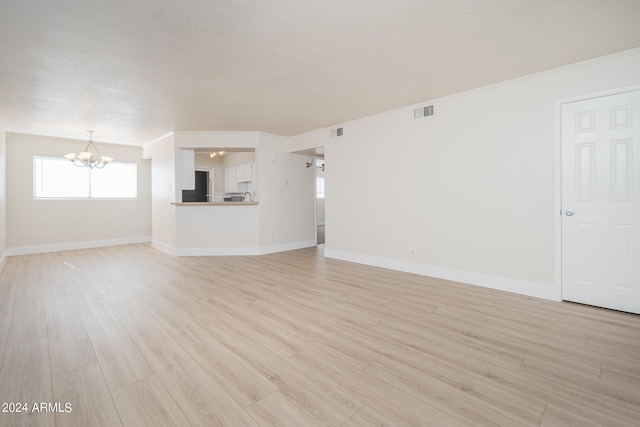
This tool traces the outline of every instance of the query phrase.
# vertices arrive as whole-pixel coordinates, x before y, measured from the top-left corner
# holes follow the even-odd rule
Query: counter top
[[[253,206],[258,205],[259,202],[173,202],[172,205],[179,206],[246,206]]]

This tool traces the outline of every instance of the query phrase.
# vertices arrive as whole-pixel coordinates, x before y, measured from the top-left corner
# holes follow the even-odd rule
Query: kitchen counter
[[[260,253],[260,209],[257,202],[175,202],[172,214],[175,215],[176,226],[175,231],[175,255],[205,256],[212,255],[254,255]]]
[[[175,202],[171,205],[180,206],[246,206],[244,205],[251,206],[258,205],[259,202]]]

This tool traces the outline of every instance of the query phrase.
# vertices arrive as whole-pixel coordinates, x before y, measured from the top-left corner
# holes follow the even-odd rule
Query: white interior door
[[[640,90],[564,104],[562,108],[562,298],[566,300],[636,313],[640,313]]]

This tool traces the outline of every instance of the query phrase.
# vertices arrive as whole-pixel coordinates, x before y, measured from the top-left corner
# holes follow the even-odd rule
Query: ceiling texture
[[[289,136],[513,78],[640,46],[640,0],[338,0],[0,0],[0,120],[6,131],[86,139],[86,129],[94,129],[96,141],[141,145],[172,131],[207,130],[254,130]]]

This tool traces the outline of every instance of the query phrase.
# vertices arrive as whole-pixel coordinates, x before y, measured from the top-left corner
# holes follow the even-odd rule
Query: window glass
[[[137,164],[131,163],[111,162],[102,169],[82,167],[78,167],[66,159],[39,157],[34,157],[34,198],[137,198]]]
[[[112,162],[101,169],[91,169],[91,197],[100,198],[135,198],[137,195],[137,172],[136,164],[132,163],[118,163]]]
[[[34,158],[34,196],[42,198],[55,198],[53,197],[68,198],[89,197],[89,188],[88,184],[89,174],[89,168],[77,168],[67,160],[63,159]]]

